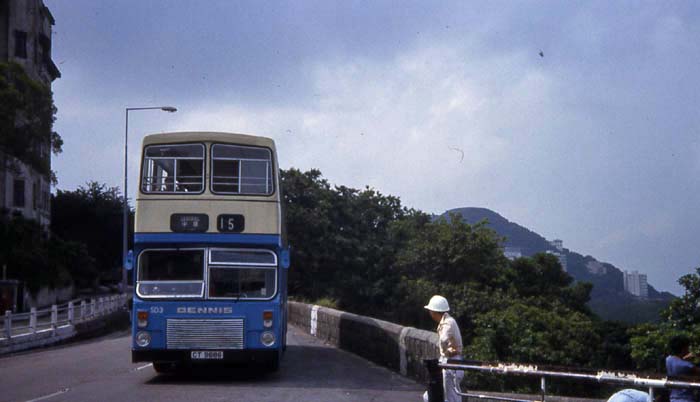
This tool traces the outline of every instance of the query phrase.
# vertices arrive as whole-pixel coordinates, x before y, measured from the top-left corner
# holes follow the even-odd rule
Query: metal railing
[[[59,328],[94,319],[116,311],[124,307],[128,299],[127,294],[72,301],[62,305],[53,305],[49,308],[41,310],[32,307],[29,313],[14,314],[9,310],[5,312],[2,329],[0,331],[0,340],[10,340],[16,337],[46,331],[54,331]]]
[[[469,392],[463,392],[458,381],[454,381],[455,392],[459,395],[471,398],[513,402],[545,402],[547,390],[547,379],[564,379],[647,388],[650,396],[650,401],[654,401],[654,390],[662,388],[675,388],[700,389],[700,381],[687,381],[683,378],[670,378],[658,375],[618,371],[588,371],[582,370],[541,367],[534,365],[507,363],[491,363],[475,361],[449,360],[442,362],[435,360],[424,360],[430,376],[428,395],[430,401],[443,401],[442,374],[440,369],[483,372],[504,375],[514,375],[540,378],[540,399],[536,401],[488,395]]]

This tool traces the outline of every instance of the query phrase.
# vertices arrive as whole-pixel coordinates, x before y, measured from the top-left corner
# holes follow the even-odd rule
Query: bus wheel
[[[174,363],[166,362],[153,362],[153,366],[155,371],[160,374],[165,373],[171,373],[175,371],[175,365]]]
[[[269,372],[275,372],[279,370],[280,357],[277,354],[276,356],[266,361],[265,365],[265,369]]]

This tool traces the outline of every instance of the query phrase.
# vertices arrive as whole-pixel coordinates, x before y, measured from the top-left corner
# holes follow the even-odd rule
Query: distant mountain
[[[567,272],[577,281],[585,281],[594,284],[589,305],[594,312],[604,319],[636,323],[658,320],[659,314],[675,296],[667,292],[659,292],[649,284],[649,298],[645,300],[640,299],[624,291],[622,271],[612,264],[601,262],[589,255],[585,256],[564,248],[567,261]],[[486,220],[489,227],[506,239],[504,246],[509,248],[519,249],[523,256],[531,256],[537,253],[557,250],[544,237],[518,224],[508,220],[494,211],[484,208],[456,208],[445,212],[442,216],[446,217],[450,214],[460,214],[467,223],[473,224]]]

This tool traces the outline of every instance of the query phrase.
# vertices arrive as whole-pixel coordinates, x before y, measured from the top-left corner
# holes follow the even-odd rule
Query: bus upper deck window
[[[273,193],[272,159],[271,152],[268,148],[215,144],[212,147],[212,171],[211,186],[212,192],[222,194],[252,194],[269,195]]]
[[[147,193],[202,193],[204,186],[204,146],[200,144],[172,144],[168,145],[157,145],[147,146],[144,151],[144,158],[142,166],[142,192]]]

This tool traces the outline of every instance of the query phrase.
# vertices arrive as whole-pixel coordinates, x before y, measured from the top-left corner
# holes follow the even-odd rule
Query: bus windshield
[[[275,296],[277,284],[277,259],[275,254],[267,250],[219,249],[212,249],[209,258],[209,298],[218,298],[267,299]]]
[[[204,250],[146,250],[139,256],[137,293],[143,297],[202,297],[204,286]]]
[[[258,298],[269,298],[273,296],[275,292],[275,286],[276,270],[273,268],[264,268],[210,267],[209,298],[241,298],[245,299]]]

